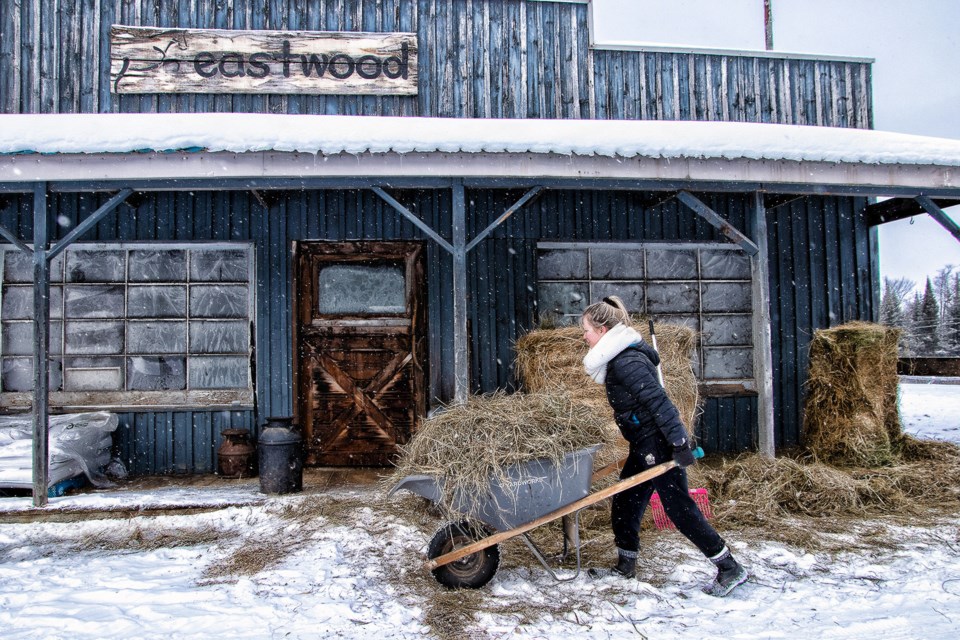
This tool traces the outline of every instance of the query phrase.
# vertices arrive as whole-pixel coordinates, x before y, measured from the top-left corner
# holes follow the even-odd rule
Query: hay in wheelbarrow
[[[804,445],[818,460],[836,465],[873,467],[891,464],[896,461],[896,447],[902,435],[897,400],[897,364],[900,329],[865,322],[853,322],[830,329],[816,331],[810,345],[809,374],[804,412],[802,441]]]
[[[464,504],[480,507],[494,477],[508,485],[504,467],[537,459],[547,459],[558,464],[568,453],[605,442],[607,416],[598,414],[582,404],[574,403],[565,393],[497,393],[471,397],[466,404],[448,407],[425,420],[408,443],[402,447],[396,470],[386,481],[388,489],[409,475],[429,475],[443,481],[443,493],[438,505],[446,518],[453,519],[460,515],[474,515],[463,511]]]
[[[531,331],[518,339],[515,346],[517,372],[525,390],[536,393],[549,392],[567,394],[576,404],[585,406],[606,419],[605,428],[608,432],[605,441],[610,444],[597,455],[597,464],[601,465],[621,459],[626,453],[626,447],[612,418],[612,412],[607,402],[604,386],[594,383],[585,373],[582,361],[588,350],[580,327],[566,327]],[[691,435],[700,410],[697,381],[691,365],[692,355],[697,344],[697,333],[686,326],[657,323],[655,328],[666,392],[678,409],[683,423]],[[646,320],[636,319],[634,327],[647,341],[651,341]]]

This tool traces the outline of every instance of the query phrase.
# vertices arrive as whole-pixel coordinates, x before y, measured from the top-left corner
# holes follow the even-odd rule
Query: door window
[[[323,265],[319,270],[318,279],[318,311],[324,315],[389,315],[404,314],[407,308],[403,265],[397,264],[340,264]]]

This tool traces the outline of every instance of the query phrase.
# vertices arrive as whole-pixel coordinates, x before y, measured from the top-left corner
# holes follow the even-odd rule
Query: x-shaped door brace
[[[380,373],[363,388],[359,387],[353,379],[341,369],[337,362],[325,353],[320,353],[316,355],[326,373],[330,376],[341,392],[353,398],[353,404],[333,420],[321,446],[326,449],[331,446],[345,434],[351,421],[363,411],[369,416],[375,429],[386,439],[392,442],[395,437],[390,431],[396,431],[392,423],[376,403],[376,399],[393,381],[405,366],[412,361],[413,356],[412,352],[397,354]]]

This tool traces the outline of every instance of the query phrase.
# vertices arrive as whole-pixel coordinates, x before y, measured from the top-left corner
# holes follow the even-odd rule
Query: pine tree
[[[880,323],[892,327],[905,328],[905,316],[901,304],[901,300],[895,291],[893,282],[888,278],[884,278],[884,290],[881,302],[880,311]]]
[[[919,312],[917,318],[918,324],[915,328],[915,333],[918,339],[918,350],[920,355],[931,356],[935,355],[940,346],[938,333],[939,321],[939,310],[937,301],[930,278],[927,278],[925,291],[919,307]]]
[[[949,351],[950,355],[960,356],[960,273],[956,273],[953,278],[951,298],[944,315],[946,316],[945,327],[945,345]]]

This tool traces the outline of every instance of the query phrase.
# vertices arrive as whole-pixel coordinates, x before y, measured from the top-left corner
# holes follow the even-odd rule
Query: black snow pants
[[[681,533],[686,537],[707,557],[714,557],[724,549],[725,542],[709,523],[689,494],[686,470],[675,468],[662,475],[613,496],[612,501],[612,525],[616,546],[624,551],[639,552],[639,537],[640,523],[653,491],[657,491],[665,511]],[[629,455],[620,475],[621,479],[628,478],[658,464],[672,459],[672,450],[664,438],[659,434],[631,443]]]

